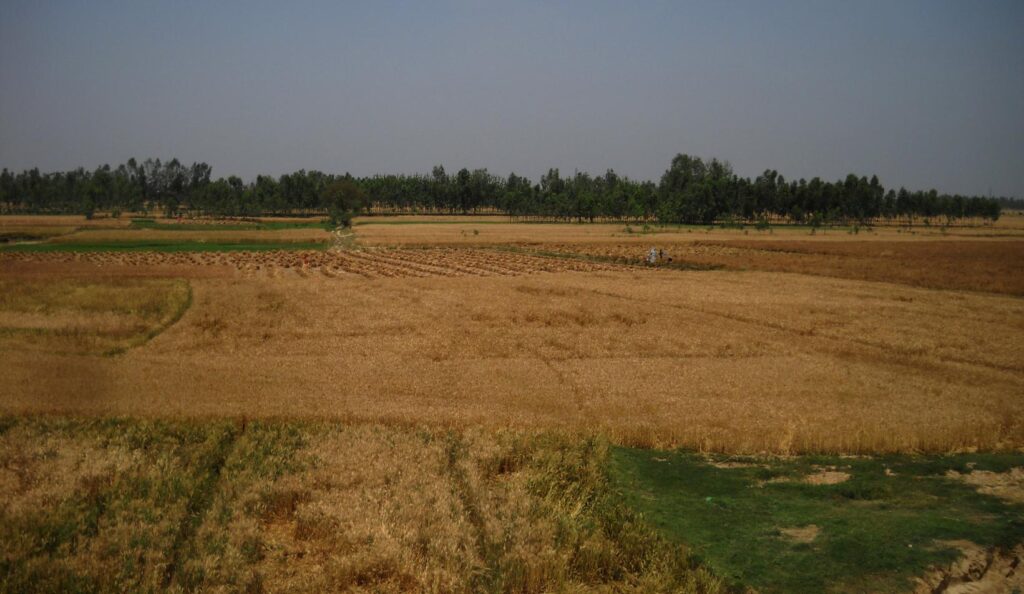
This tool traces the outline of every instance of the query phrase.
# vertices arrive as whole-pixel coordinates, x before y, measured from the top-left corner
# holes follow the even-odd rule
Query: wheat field
[[[1020,447],[1024,442],[1024,306],[1018,298],[985,293],[929,290],[902,285],[783,273],[655,270],[601,264],[579,269],[530,269],[531,262],[551,262],[550,257],[515,260],[516,270],[484,265],[473,250],[440,253],[411,250],[421,261],[398,265],[403,253],[357,257],[376,274],[331,275],[304,270],[300,261],[255,275],[212,259],[189,281],[193,304],[177,322],[142,346],[110,358],[5,346],[0,404],[6,413],[76,412],[96,415],[277,417],[352,420],[447,427],[537,427],[606,434],[617,443],[734,452],[937,452]],[[101,267],[107,275],[143,273],[146,265],[131,262]],[[25,262],[4,269],[6,279],[20,274]],[[438,269],[478,273],[434,274]]]
[[[624,446],[682,448],[714,459],[803,460],[798,454],[858,455],[967,453],[1018,460],[1024,444],[1024,309],[1020,241],[1013,226],[928,233],[805,233],[792,229],[754,238],[737,230],[674,230],[636,235],[610,225],[514,225],[481,218],[454,224],[441,219],[360,224],[322,249],[43,251],[0,250],[0,494],[0,591],[716,592],[743,588],[721,559],[706,563],[699,534],[677,539],[639,512],[613,462]],[[140,232],[214,241],[237,232],[275,239],[327,235],[325,230],[285,227],[251,231],[219,229],[78,231],[114,242]],[[643,261],[651,246],[665,253],[654,266]],[[810,545],[816,547],[839,534],[832,525]],[[646,450],[658,466],[677,454]],[[30,216],[18,225],[47,227]]]
[[[240,422],[177,423],[140,421],[0,417],[0,489],[6,500],[0,515],[0,591],[427,592],[724,592],[721,581],[693,564],[682,548],[666,543],[611,497],[603,469],[608,453],[604,442],[509,431],[438,432],[393,426]]]

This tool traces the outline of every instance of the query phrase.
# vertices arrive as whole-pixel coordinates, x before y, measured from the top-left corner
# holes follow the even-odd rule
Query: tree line
[[[213,179],[208,163],[184,164],[178,160],[131,159],[126,164],[43,174],[35,168],[15,173],[4,169],[0,174],[0,214],[79,214],[135,212],[160,212],[169,216],[325,215],[335,213],[341,203],[346,210],[376,213],[503,214],[522,220],[603,221],[607,220],[690,224],[795,222],[815,225],[893,221],[911,224],[919,220],[948,223],[999,219],[1002,205],[1013,199],[941,194],[935,190],[913,191],[883,187],[878,178],[851,174],[836,182],[813,178],[788,181],[775,170],[768,170],[753,179],[736,176],[728,162],[677,154],[658,183],[631,179],[609,170],[599,176],[577,171],[569,177],[552,168],[536,182],[514,173],[502,178],[483,169],[462,169],[452,175],[439,165],[428,175],[378,175],[360,178],[302,170],[277,177],[261,175],[247,182],[236,176]]]

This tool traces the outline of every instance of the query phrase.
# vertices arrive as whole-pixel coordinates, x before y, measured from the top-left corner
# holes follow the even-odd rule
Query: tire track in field
[[[503,579],[500,563],[502,544],[489,536],[486,518],[482,509],[479,493],[474,489],[466,468],[469,447],[461,437],[454,433],[449,433],[445,447],[445,471],[451,483],[451,490],[460,503],[473,533],[475,549],[483,565],[480,571],[475,571],[471,579],[471,592],[501,592]]]
[[[213,449],[203,459],[199,469],[205,469],[205,474],[190,494],[181,520],[170,549],[170,559],[164,573],[161,589],[167,590],[181,578],[181,570],[187,554],[192,547],[195,533],[213,502],[213,496],[220,479],[221,472],[234,446],[245,431],[244,422],[240,428],[229,427]]]

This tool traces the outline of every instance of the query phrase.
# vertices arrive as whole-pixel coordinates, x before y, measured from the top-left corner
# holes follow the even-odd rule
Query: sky
[[[600,173],[609,168],[634,178],[658,180],[677,152],[726,160],[744,177],[774,168],[788,179],[877,174],[885,186],[1024,198],[1024,4],[1021,0],[684,1],[427,1],[305,2],[0,0],[0,166],[16,170],[32,167],[50,171],[151,157],[211,163],[215,176],[273,174],[311,168],[334,173],[427,173],[438,163],[450,170],[485,167],[501,176],[513,171],[536,180],[551,167]]]

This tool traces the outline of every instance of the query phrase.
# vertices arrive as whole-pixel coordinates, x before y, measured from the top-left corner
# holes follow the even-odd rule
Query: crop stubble
[[[346,277],[381,278],[407,277],[512,276],[551,272],[590,272],[635,269],[629,265],[562,258],[553,258],[488,249],[450,248],[404,249],[373,248],[362,250],[328,250],[200,252],[97,252],[75,253],[64,252],[0,254],[0,271],[13,275],[61,274],[83,269],[98,269],[107,274],[141,274],[194,276],[216,274],[219,267],[222,276],[235,272],[247,278],[306,277],[312,275],[321,275],[329,278]]]

